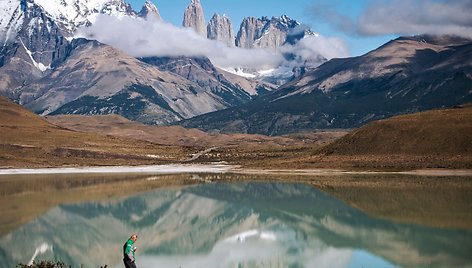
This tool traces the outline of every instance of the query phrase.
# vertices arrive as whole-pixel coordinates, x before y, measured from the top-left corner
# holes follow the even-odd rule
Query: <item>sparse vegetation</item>
[[[71,116],[47,117],[53,124],[4,99],[0,99],[2,106],[0,113],[0,127],[2,131],[2,139],[0,143],[0,167],[28,167],[114,165],[137,165],[186,162],[195,153],[210,148],[215,148],[192,161],[193,163],[224,162],[250,168],[277,169],[316,169],[320,168],[362,170],[405,170],[427,168],[442,168],[457,169],[472,168],[472,105],[466,105],[459,108],[444,109],[399,116],[388,119],[373,122],[346,135],[347,131],[308,132],[274,137],[259,135],[237,134],[212,134],[193,129],[185,129],[178,126],[164,127],[148,126],[128,120],[118,116]]]
[[[41,261],[39,262],[33,262],[33,264],[32,265],[20,264],[16,267],[19,268],[71,268],[71,266],[64,263],[60,261],[56,262],[52,261]]]
[[[22,107],[0,96],[0,130],[1,134],[0,147],[0,167],[39,167],[62,166],[115,165],[158,164],[178,161],[186,158],[194,152],[192,148],[180,146],[164,145],[151,142],[106,135],[98,131],[94,133],[84,133],[63,128],[52,124],[40,117],[28,111]]]

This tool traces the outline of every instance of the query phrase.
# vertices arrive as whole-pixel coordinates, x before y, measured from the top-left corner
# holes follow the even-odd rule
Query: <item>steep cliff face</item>
[[[206,37],[207,35],[207,30],[205,24],[205,20],[202,6],[200,0],[191,0],[191,1],[190,5],[186,8],[186,10],[184,14],[183,25],[184,27],[193,28],[196,32],[202,36]]]
[[[150,0],[146,0],[146,1],[138,14],[138,16],[146,19],[155,20],[161,20],[161,17],[159,12],[157,8]]]
[[[258,18],[248,17],[243,20],[236,38],[236,46],[244,48],[264,48],[269,49],[276,53],[278,52],[278,48],[286,43],[289,37],[296,27],[300,26],[300,23],[284,15],[278,18],[274,17],[270,19],[267,17]]]
[[[207,26],[207,38],[220,41],[229,46],[232,47],[235,45],[235,38],[232,24],[229,18],[226,15],[220,16],[216,12],[210,21]]]
[[[235,42],[237,47],[246,48],[252,48],[255,40],[261,36],[263,32],[264,27],[267,22],[266,18],[262,18],[246,17],[241,24],[240,29],[237,34]]]

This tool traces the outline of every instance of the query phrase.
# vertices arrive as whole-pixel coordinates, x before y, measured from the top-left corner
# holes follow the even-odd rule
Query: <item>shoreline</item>
[[[95,166],[73,167],[28,168],[0,168],[0,176],[5,175],[17,175],[62,174],[115,174],[119,173],[138,174],[173,174],[196,173],[230,173],[252,175],[297,175],[318,176],[341,175],[379,175],[383,174],[390,175],[438,176],[472,176],[472,169],[421,169],[405,171],[370,171],[372,170],[357,171],[338,169],[255,169],[247,168],[237,165],[215,163],[213,164],[177,164],[155,165],[125,166]]]
[[[237,166],[218,164],[204,164],[200,165],[194,164],[167,164],[165,165],[151,165],[129,166],[96,166],[74,167],[61,167],[39,168],[24,168],[0,169],[0,175],[24,175],[47,174],[110,174],[121,173],[134,174],[132,173],[141,174],[171,174],[194,173],[224,173]]]

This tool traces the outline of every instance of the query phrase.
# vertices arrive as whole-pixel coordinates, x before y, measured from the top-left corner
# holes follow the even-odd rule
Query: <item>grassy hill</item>
[[[322,163],[326,166],[334,166],[332,165],[365,168],[407,169],[416,168],[472,168],[472,104],[467,104],[456,108],[433,110],[425,112],[399,116],[373,122],[354,131],[318,151],[309,161]]]
[[[437,168],[468,169],[472,168],[472,104],[446,109],[441,109],[405,115],[397,116],[387,119],[372,122],[355,130],[331,143],[329,143],[322,147],[307,146],[299,149],[298,154],[294,157],[280,157],[269,162],[262,160],[262,164],[254,161],[254,165],[288,169],[295,168],[328,168],[388,170],[397,170],[431,168]]]
[[[420,155],[455,155],[472,156],[472,104],[456,108],[436,110],[393,117],[389,119],[376,121],[371,123],[352,132],[335,142],[329,145],[322,150],[325,154],[346,155],[372,155],[397,154]]]
[[[188,157],[190,149],[179,146],[160,145],[155,143],[105,135],[94,133],[85,133],[66,129],[50,123],[44,119],[5,98],[0,97],[0,167],[34,167],[76,165],[109,165],[150,164],[174,161]]]

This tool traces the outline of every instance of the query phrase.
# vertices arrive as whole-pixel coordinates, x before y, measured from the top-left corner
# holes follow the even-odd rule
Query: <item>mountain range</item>
[[[292,76],[282,80],[270,79],[273,84],[257,78],[242,77],[218,68],[205,56],[151,56],[136,58],[112,46],[93,40],[74,38],[76,29],[93,25],[99,15],[136,18],[158,24],[162,19],[157,7],[148,0],[138,13],[122,0],[9,0],[0,3],[0,74],[0,93],[41,115],[72,114],[96,115],[107,114],[119,114],[129,119],[149,124],[169,124],[177,122],[185,126],[220,132],[239,132],[275,135],[308,130],[332,128],[354,128],[373,120],[401,114],[464,103],[471,100],[471,40],[447,36],[419,36],[398,38],[363,56],[330,60],[315,68],[310,63],[293,69]],[[215,14],[206,25],[200,0],[192,0],[184,13],[183,26],[191,28],[204,37],[243,49],[266,49],[275,55],[281,53],[287,59],[294,56],[281,48],[286,45],[294,45],[308,37],[316,38],[317,34],[287,16],[254,18],[244,18],[237,33],[233,33],[232,24],[228,17]],[[279,87],[280,81],[290,81]],[[322,62],[327,59],[317,58]]]
[[[158,9],[149,1],[146,1],[140,12],[135,12],[128,4],[121,0],[79,1],[11,0],[0,6],[0,40],[3,44],[0,51],[0,94],[14,100],[39,114],[121,114],[129,119],[151,124],[164,124],[206,113],[246,103],[258,95],[272,90],[276,87],[268,82],[248,80],[217,68],[205,57],[152,57],[136,59],[117,49],[94,40],[73,39],[76,29],[94,24],[97,16],[101,14],[118,17],[127,16],[146,19],[153,23],[161,19]],[[208,25],[209,38],[222,41],[225,25],[232,25],[224,15],[220,20],[217,14]],[[204,22],[200,1],[192,1],[185,15],[186,26],[193,27],[199,20]],[[236,42],[227,40],[228,46]]]
[[[442,107],[447,107],[472,101],[472,40],[447,36],[423,36],[400,37],[363,56],[331,60],[293,81],[282,86],[275,91],[244,105],[196,117],[182,122],[183,126],[215,131],[228,132],[261,133],[273,135],[316,129],[356,128],[370,121],[405,113],[409,113]]]

